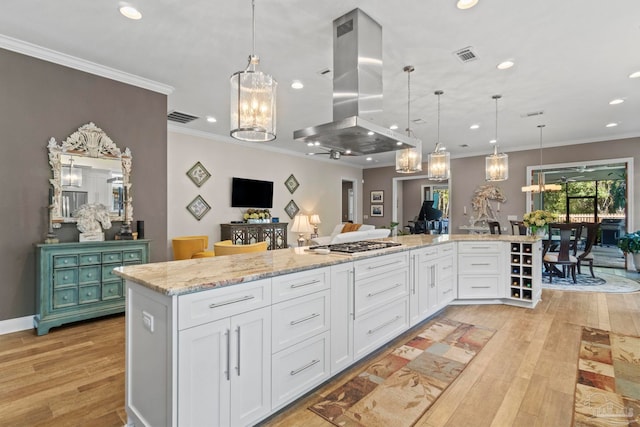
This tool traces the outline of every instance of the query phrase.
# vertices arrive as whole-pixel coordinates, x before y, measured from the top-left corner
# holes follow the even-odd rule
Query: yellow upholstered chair
[[[182,260],[196,258],[211,257],[215,256],[214,251],[207,251],[208,243],[208,236],[180,236],[172,239],[172,244],[174,260]]]
[[[238,254],[243,253],[258,252],[267,250],[267,243],[266,241],[250,244],[238,245],[234,245],[231,240],[227,240],[223,241],[214,243],[214,251],[217,256]]]

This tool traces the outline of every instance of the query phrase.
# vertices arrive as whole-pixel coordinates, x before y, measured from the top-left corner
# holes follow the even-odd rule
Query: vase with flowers
[[[249,209],[244,213],[243,217],[244,221],[250,223],[266,223],[271,222],[271,215],[269,209]]]
[[[556,222],[556,215],[550,212],[542,210],[536,210],[531,212],[523,214],[523,223],[531,230],[531,234],[534,235],[542,236],[546,233],[548,224]]]

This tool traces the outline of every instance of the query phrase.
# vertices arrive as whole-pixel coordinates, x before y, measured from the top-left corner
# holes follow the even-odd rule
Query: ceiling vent
[[[523,118],[527,118],[532,117],[539,116],[544,114],[544,111],[540,110],[541,111],[537,111],[526,113],[520,116]]]
[[[478,59],[478,57],[475,52],[474,52],[472,47],[469,46],[454,52],[454,55],[463,63],[465,63],[473,61],[477,59]]]
[[[167,120],[179,123],[185,124],[193,121],[199,118],[200,117],[195,116],[185,113],[173,110],[167,116]]]

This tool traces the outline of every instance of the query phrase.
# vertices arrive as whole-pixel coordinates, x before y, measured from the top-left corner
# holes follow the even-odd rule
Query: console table
[[[48,333],[50,328],[67,323],[123,312],[125,307],[125,295],[122,279],[112,272],[116,267],[147,263],[149,258],[149,240],[115,240],[111,241],[62,243],[56,244],[36,244],[36,251],[36,307],[37,313],[34,318],[34,325],[39,336]]]
[[[221,224],[221,240],[231,240],[235,244],[249,244],[264,241],[268,241],[268,250],[287,248],[287,227],[288,223],[230,223],[228,224]]]

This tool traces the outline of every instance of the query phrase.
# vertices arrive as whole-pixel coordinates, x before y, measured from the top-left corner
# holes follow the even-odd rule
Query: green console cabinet
[[[123,312],[125,308],[125,297],[123,280],[112,272],[115,267],[147,263],[149,258],[149,240],[115,240],[111,241],[49,244],[36,244],[37,287],[36,304],[37,313],[34,318],[34,325],[39,336],[48,333],[49,329],[67,323]]]

